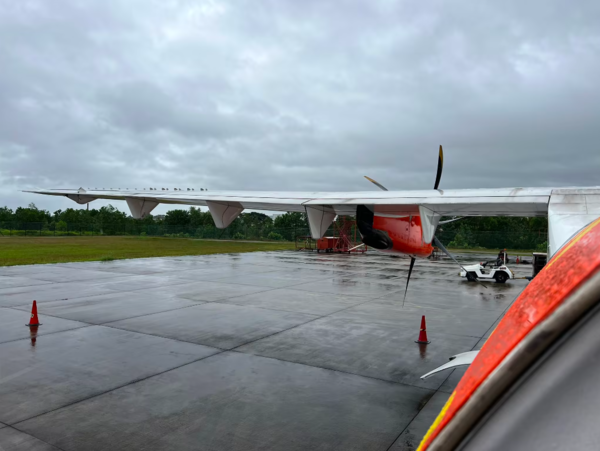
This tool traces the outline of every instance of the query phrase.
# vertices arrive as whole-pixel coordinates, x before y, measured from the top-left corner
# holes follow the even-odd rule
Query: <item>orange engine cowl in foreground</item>
[[[375,215],[373,219],[373,228],[386,232],[392,241],[394,246],[390,249],[382,250],[382,252],[395,253],[400,253],[417,257],[425,258],[432,254],[433,246],[429,243],[423,243],[422,236],[422,228],[421,219],[419,215],[408,217],[394,218],[382,217]]]

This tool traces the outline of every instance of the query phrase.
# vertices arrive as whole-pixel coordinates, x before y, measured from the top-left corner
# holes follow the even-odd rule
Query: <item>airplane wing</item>
[[[449,362],[419,377],[424,380],[442,371],[449,369],[453,369],[462,366],[470,366],[480,351],[478,350],[474,351],[470,351],[462,353],[456,355],[451,357]]]
[[[312,237],[317,238],[322,236],[337,215],[355,215],[357,205],[367,205],[379,216],[399,217],[413,215],[421,215],[425,241],[429,243],[442,216],[549,216],[549,245],[551,256],[576,233],[600,215],[600,187],[586,188],[508,188],[486,189],[390,191],[340,192],[278,192],[222,191],[142,188],[144,189],[55,189],[26,191],[33,193],[67,197],[81,204],[87,203],[97,199],[126,200],[134,218],[143,218],[160,203],[208,207],[218,228],[226,228],[244,209],[276,211],[307,212]]]

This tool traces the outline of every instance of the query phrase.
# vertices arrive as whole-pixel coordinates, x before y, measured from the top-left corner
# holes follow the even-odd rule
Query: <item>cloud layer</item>
[[[600,185],[600,3],[591,1],[470,2],[358,1],[151,1],[61,2],[0,0],[0,204],[14,207],[32,202],[50,210],[77,206],[66,199],[45,198],[18,192],[37,187],[127,187],[153,186],[261,190],[372,190],[362,176],[367,174],[392,189],[430,188],[435,176],[437,146],[443,143],[447,157],[442,188],[521,186]]]

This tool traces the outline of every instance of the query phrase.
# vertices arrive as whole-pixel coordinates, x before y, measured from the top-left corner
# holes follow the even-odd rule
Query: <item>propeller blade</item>
[[[449,257],[458,265],[460,266],[463,271],[468,272],[452,255],[434,235],[433,240],[436,246],[439,248]],[[477,279],[477,282],[480,283],[483,287],[487,289],[487,285]]]
[[[404,308],[405,298],[406,300],[407,291],[411,275],[416,259],[417,258],[411,257],[410,267],[409,268],[407,280],[403,302],[403,306]]]
[[[365,178],[374,184],[382,190],[387,191],[389,190],[382,185],[376,181],[367,176],[364,176]]]
[[[434,186],[434,189],[437,190],[439,186],[442,174],[443,168],[443,152],[442,145],[440,145],[439,149],[439,153],[437,171],[436,178]]]

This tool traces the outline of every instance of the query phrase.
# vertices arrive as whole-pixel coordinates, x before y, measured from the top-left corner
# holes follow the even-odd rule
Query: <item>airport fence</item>
[[[546,252],[547,248],[548,230],[525,230],[505,231],[477,231],[463,230],[446,232],[442,231],[436,232],[436,236],[446,247],[465,249],[474,248],[495,249],[536,250],[542,252]]]
[[[160,224],[145,224],[141,222],[132,222],[101,224],[72,224],[61,221],[57,223],[28,223],[0,222],[0,236],[141,236],[187,238],[256,240],[283,241],[294,241],[297,236],[311,234],[307,228],[276,228],[271,226],[261,227],[256,227],[233,224],[225,229],[218,229],[214,226],[184,226]]]
[[[198,226],[178,226],[162,224],[145,224],[141,222],[131,222],[104,224],[71,224],[61,221],[57,223],[30,223],[0,222],[0,235],[5,236],[141,236],[206,239],[271,241],[294,241],[298,238],[311,235],[309,229],[304,227],[286,228],[247,226],[234,223],[226,229],[218,229],[212,225]],[[544,251],[547,246],[547,230],[491,231],[477,231],[463,230],[447,232],[438,230],[437,237],[444,245],[454,248],[476,248],[499,249],[503,248],[537,250]],[[334,236],[335,232],[332,227],[327,231],[326,236]]]

